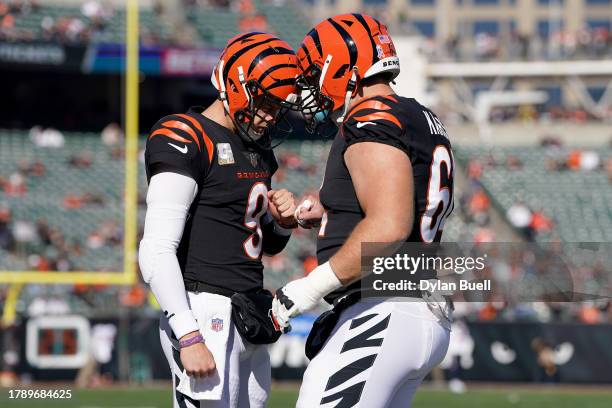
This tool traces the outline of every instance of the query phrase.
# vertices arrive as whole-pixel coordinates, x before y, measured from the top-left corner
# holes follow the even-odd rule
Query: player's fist
[[[291,281],[281,288],[276,291],[276,295],[272,304],[272,314],[278,325],[284,328],[288,326],[291,318],[303,313],[316,307],[321,301],[325,295],[341,287],[342,283],[338,278],[333,270],[329,261],[316,267],[310,274],[305,277]]]
[[[306,229],[308,229],[319,226],[324,213],[324,208],[318,199],[310,194],[303,197],[296,209],[294,216],[299,225]]]
[[[211,375],[216,371],[216,366],[213,355],[204,343],[200,342],[180,349],[180,359],[187,374],[195,378],[203,378]],[[199,334],[197,331],[184,335],[180,340],[185,340]]]
[[[320,302],[320,298],[309,296],[309,291],[303,290],[303,281],[299,279],[289,283],[276,291],[276,295],[272,304],[272,313],[274,318],[280,327],[284,329],[288,328],[290,323],[290,319],[300,314],[317,306]]]
[[[272,190],[268,191],[269,209],[270,213],[280,226],[286,228],[293,228],[297,227],[297,223],[294,217],[295,212],[297,207],[295,197],[292,193],[285,189],[278,190]]]

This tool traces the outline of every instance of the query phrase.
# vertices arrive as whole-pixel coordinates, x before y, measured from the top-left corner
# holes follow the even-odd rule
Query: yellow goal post
[[[137,243],[137,210],[138,156],[138,119],[139,97],[139,13],[138,0],[126,0],[126,64],[124,72],[125,80],[125,157],[124,214],[123,271],[98,272],[94,271],[74,271],[66,272],[48,271],[44,272],[29,270],[0,271],[0,284],[12,284],[15,290],[19,291],[23,284],[96,284],[119,285],[131,285],[136,281]]]

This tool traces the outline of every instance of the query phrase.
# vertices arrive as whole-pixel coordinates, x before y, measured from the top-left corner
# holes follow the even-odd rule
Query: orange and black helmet
[[[271,127],[277,124],[290,109],[298,110],[296,80],[299,73],[295,52],[288,44],[271,34],[255,32],[238,35],[229,40],[212,74],[212,83],[219,92],[219,97],[236,128],[239,135],[247,140],[269,145]],[[263,133],[252,126],[256,115],[271,116],[275,117],[269,122],[266,133],[266,138],[262,139]]]
[[[400,69],[399,62],[393,42],[385,26],[373,17],[363,14],[343,14],[326,19],[315,26],[305,37],[297,53],[298,61],[302,74],[299,81],[303,99],[302,104],[304,113],[311,119],[310,128],[323,115],[327,117],[331,112],[343,109],[339,119],[342,120],[348,108],[348,102],[362,80],[383,74],[391,81],[399,74]]]

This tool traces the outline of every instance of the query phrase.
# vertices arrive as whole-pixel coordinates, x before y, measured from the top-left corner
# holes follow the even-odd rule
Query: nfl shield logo
[[[223,328],[223,319],[217,318],[213,318],[211,321],[211,329],[216,332],[218,332],[222,330]]]
[[[256,167],[258,163],[259,156],[258,154],[253,152],[249,152],[249,158],[251,163],[253,167]]]

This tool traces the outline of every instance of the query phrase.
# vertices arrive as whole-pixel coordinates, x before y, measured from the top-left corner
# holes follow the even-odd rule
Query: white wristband
[[[169,319],[169,324],[177,339],[181,339],[185,334],[199,330],[198,325],[193,315],[191,309],[183,312],[176,314]]]
[[[312,295],[321,298],[333,291],[343,286],[331,267],[330,261],[328,261],[314,269],[306,278],[312,291]]]

